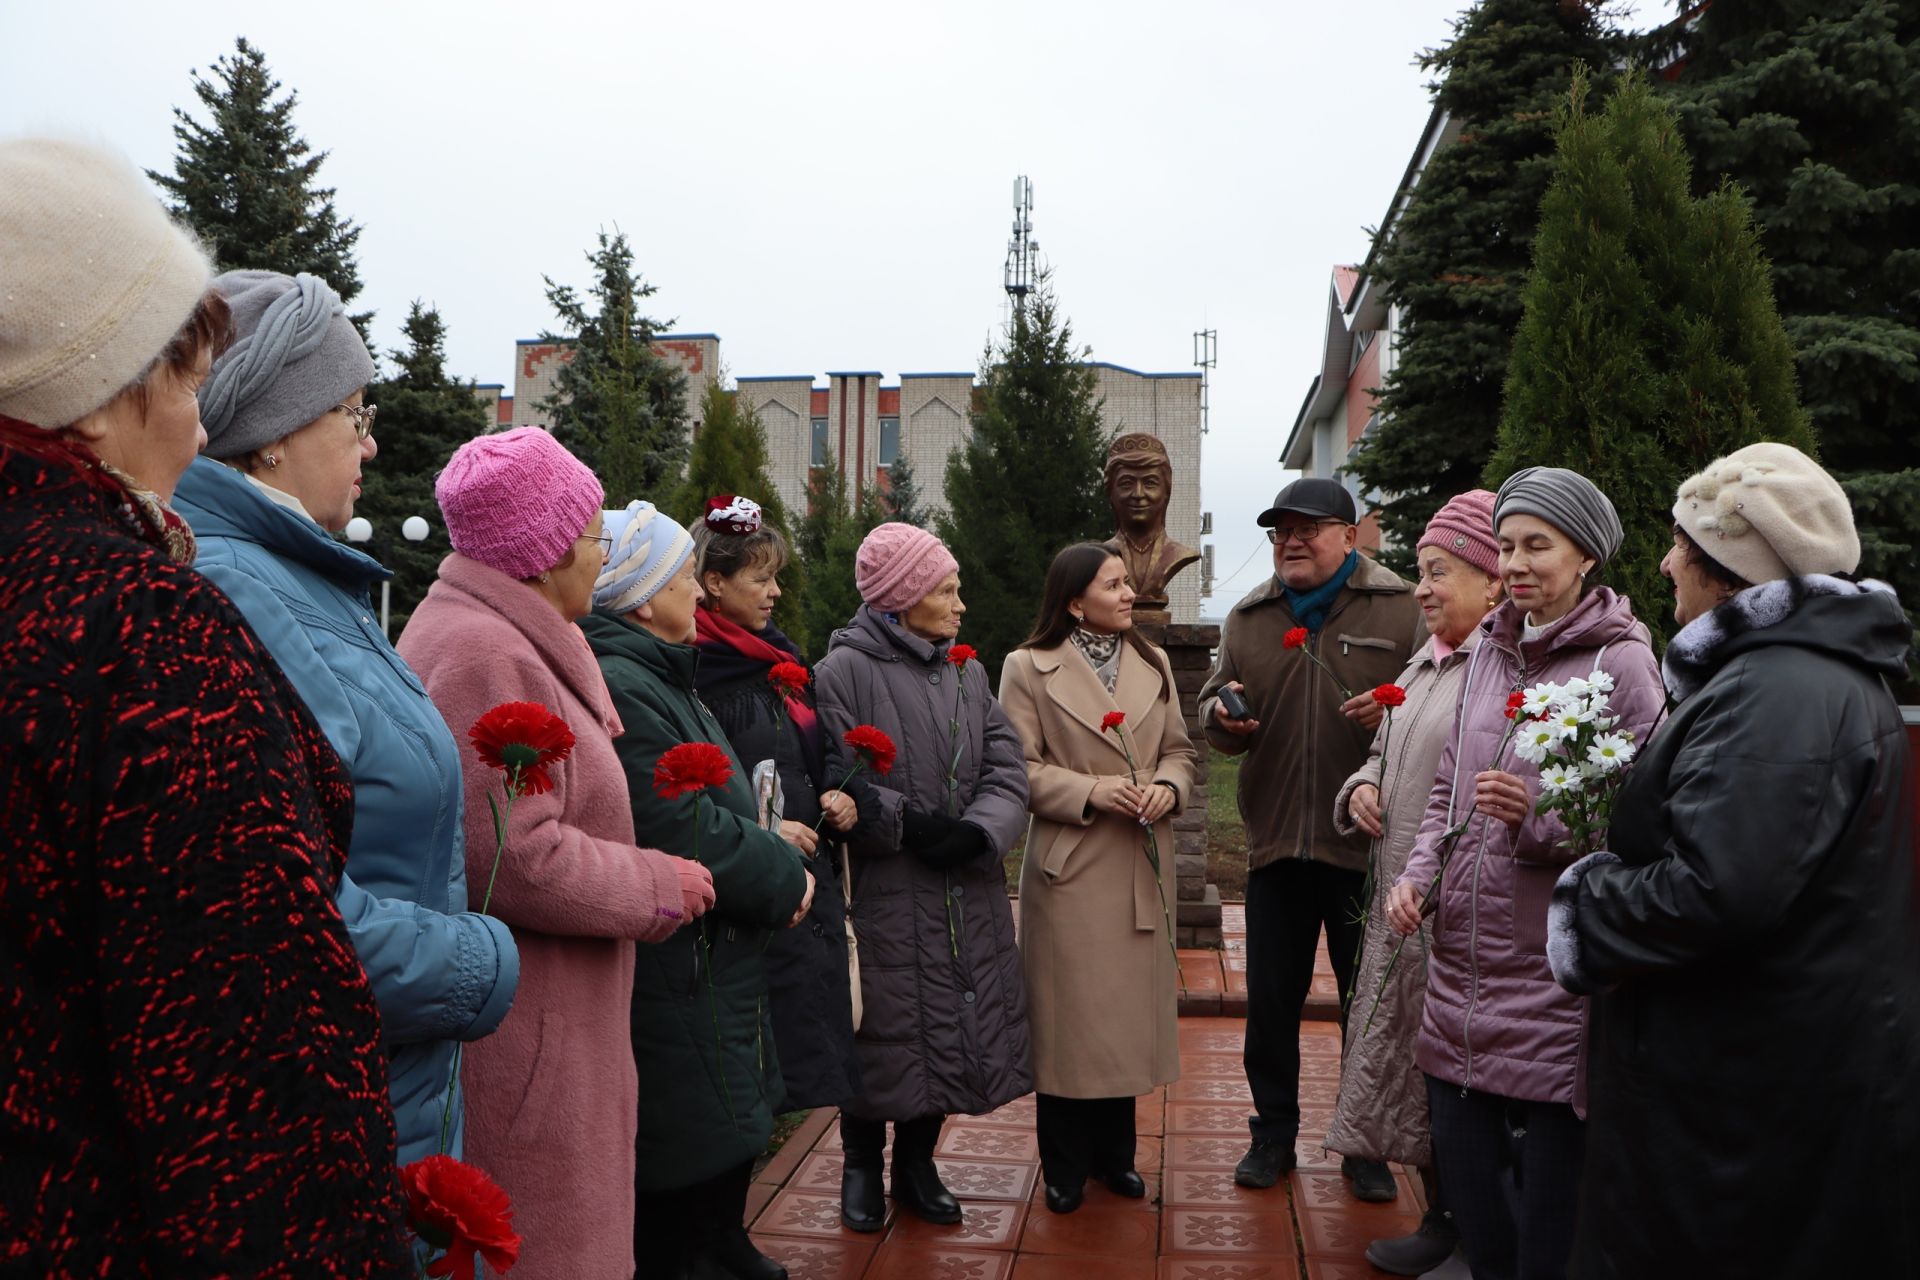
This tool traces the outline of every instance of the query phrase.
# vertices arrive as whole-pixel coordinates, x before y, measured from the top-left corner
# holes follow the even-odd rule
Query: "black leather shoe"
[[[1234,1180],[1237,1185],[1253,1189],[1269,1189],[1296,1166],[1297,1160],[1292,1142],[1255,1139],[1234,1170]]]
[[[1459,1233],[1450,1216],[1430,1209],[1413,1235],[1371,1241],[1365,1252],[1366,1258],[1376,1269],[1397,1275],[1418,1276],[1438,1268],[1452,1256],[1459,1242]]]
[[[944,1225],[956,1224],[962,1220],[961,1206],[940,1180],[937,1170],[931,1158],[918,1158],[906,1161],[896,1158],[893,1165],[892,1192],[895,1201],[929,1223]]]
[[[1126,1198],[1137,1199],[1145,1198],[1146,1186],[1142,1177],[1136,1170],[1129,1169],[1120,1172],[1100,1175],[1100,1180],[1115,1194]]]
[[[1341,1172],[1349,1181],[1352,1194],[1360,1201],[1372,1203],[1386,1203],[1397,1199],[1398,1185],[1387,1165],[1383,1162],[1348,1156],[1343,1158]]]
[[[760,1252],[750,1239],[744,1228],[736,1228],[717,1243],[709,1258],[721,1275],[737,1280],[788,1280],[788,1271],[784,1266]]]
[[[1066,1188],[1048,1184],[1045,1187],[1045,1202],[1050,1211],[1056,1214],[1066,1214],[1074,1212],[1082,1206],[1084,1198],[1084,1188]]]
[[[878,1166],[856,1166],[848,1163],[843,1169],[841,1193],[841,1221],[849,1230],[865,1233],[878,1232],[885,1227],[886,1209],[883,1191],[884,1183],[882,1169]]]

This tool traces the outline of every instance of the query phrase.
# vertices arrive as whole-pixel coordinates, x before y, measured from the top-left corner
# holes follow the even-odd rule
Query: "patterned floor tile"
[[[824,1194],[787,1189],[780,1192],[762,1213],[756,1224],[756,1230],[782,1236],[871,1242],[871,1236],[849,1231],[840,1224],[840,1203],[838,1193]]]
[[[1230,1052],[1209,1052],[1183,1051],[1181,1059],[1181,1070],[1182,1080],[1201,1078],[1218,1079],[1236,1079],[1244,1081],[1245,1075],[1244,1061],[1241,1053],[1237,1050]]]
[[[901,1242],[941,1249],[980,1250],[1014,1250],[1029,1208],[1026,1203],[975,1201],[962,1204],[963,1221],[956,1224],[930,1224],[909,1212],[898,1215],[888,1243]]]
[[[1031,1208],[1019,1246],[1020,1252],[1086,1256],[1153,1257],[1159,1226],[1159,1214],[1139,1211],[1131,1204],[1123,1206],[1112,1197],[1101,1203],[1090,1198],[1077,1212],[1057,1215],[1044,1207]]]
[[[1163,1257],[1159,1263],[1158,1280],[1297,1280],[1300,1274],[1296,1258],[1290,1254],[1256,1256],[1237,1255],[1230,1258],[1208,1255],[1172,1255]]]
[[[786,1185],[792,1190],[835,1195],[839,1194],[844,1157],[840,1151],[816,1151],[807,1156]]]
[[[1014,1259],[1012,1254],[997,1250],[945,1249],[927,1245],[888,1241],[876,1252],[864,1280],[1007,1280],[1012,1274]]]
[[[1162,1214],[1161,1248],[1164,1253],[1216,1253],[1234,1255],[1245,1253],[1279,1254],[1291,1252],[1296,1246],[1293,1216],[1282,1203],[1276,1213],[1217,1208],[1169,1207]]]
[[[1366,1247],[1374,1239],[1396,1237],[1412,1233],[1419,1225],[1419,1216],[1410,1214],[1381,1214],[1374,1212],[1312,1210],[1303,1208],[1298,1214],[1305,1253],[1310,1256],[1336,1258],[1363,1259]],[[1355,1201],[1354,1209],[1374,1209],[1376,1206],[1361,1206]]]
[[[751,1238],[760,1250],[786,1267],[791,1280],[855,1280],[863,1275],[878,1245],[871,1237],[844,1241],[785,1237],[754,1232]]]
[[[959,1118],[955,1121],[977,1126],[1006,1127],[1032,1129],[1036,1119],[1036,1099],[1031,1093],[1006,1104],[987,1115]]]
[[[1166,1173],[1161,1197],[1167,1206],[1203,1207],[1210,1206],[1259,1211],[1273,1211],[1275,1207],[1275,1189],[1253,1190],[1236,1186],[1231,1168],[1216,1169],[1173,1169]]]
[[[1134,1259],[1123,1259],[1108,1257],[1082,1257],[1023,1253],[1016,1258],[1012,1280],[1156,1280],[1156,1263],[1151,1256]]]
[[[1296,1203],[1301,1209],[1338,1211],[1392,1217],[1418,1211],[1411,1189],[1403,1178],[1396,1178],[1400,1193],[1398,1200],[1382,1203],[1369,1203],[1355,1200],[1347,1179],[1338,1172],[1320,1172],[1296,1169],[1292,1176]]]
[[[1184,1076],[1169,1087],[1168,1096],[1172,1102],[1227,1103],[1241,1104],[1243,1113],[1252,1099],[1251,1089],[1242,1070],[1226,1076]],[[1306,1082],[1302,1082],[1302,1097],[1306,1097]]]
[[[1249,1107],[1243,1103],[1217,1104],[1173,1102],[1167,1108],[1166,1126],[1168,1133],[1196,1133],[1209,1134],[1246,1132]]]
[[[1022,1162],[1037,1162],[1039,1156],[1037,1139],[1030,1128],[1024,1130],[976,1125],[970,1121],[949,1123],[943,1130],[936,1151],[938,1155],[962,1159],[981,1159]]]
[[[936,1163],[942,1181],[953,1195],[962,1200],[998,1200],[1025,1201],[1031,1196],[1038,1174],[1038,1167],[1034,1163],[966,1160],[937,1156]]]
[[[1188,1134],[1170,1134],[1166,1141],[1165,1167],[1169,1169],[1190,1168],[1231,1170],[1248,1149],[1249,1139],[1244,1131],[1229,1137]]]

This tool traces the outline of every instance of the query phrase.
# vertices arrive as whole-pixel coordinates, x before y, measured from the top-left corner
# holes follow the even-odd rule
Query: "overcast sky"
[[[512,384],[512,343],[551,324],[541,276],[585,285],[584,252],[600,227],[627,232],[661,318],[719,336],[732,374],[969,370],[1005,313],[1001,277],[1016,173],[1035,182],[1034,232],[1076,333],[1098,359],[1153,372],[1191,369],[1194,330],[1219,330],[1202,499],[1215,518],[1219,613],[1264,573],[1253,518],[1285,478],[1276,459],[1319,361],[1330,266],[1362,259],[1430,110],[1416,52],[1444,40],[1461,0],[1372,0],[1367,4],[1091,3],[661,3],[332,0],[325,4],[65,0],[57,4],[0,3],[0,134],[46,130],[110,141],[146,168],[172,168],[171,106],[196,106],[189,79],[246,35],[300,99],[295,122],[309,143],[332,154],[321,172],[344,215],[360,223],[361,305],[376,309],[375,345],[392,347],[411,298],[439,306],[456,375]]]

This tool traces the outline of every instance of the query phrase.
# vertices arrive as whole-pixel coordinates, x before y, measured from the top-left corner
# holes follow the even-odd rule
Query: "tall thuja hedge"
[[[1771,277],[1745,199],[1729,184],[1697,197],[1690,192],[1691,166],[1672,107],[1655,96],[1642,75],[1629,74],[1599,114],[1589,110],[1589,83],[1581,73],[1556,119],[1556,172],[1542,205],[1532,273],[1509,367],[1498,441],[1484,478],[1494,487],[1520,466],[1559,465],[1583,472],[1608,494],[1619,512],[1627,540],[1605,579],[1635,601],[1639,616],[1659,635],[1671,629],[1670,591],[1657,566],[1671,540],[1671,509],[1678,483],[1712,459],[1756,440],[1778,440],[1815,452],[1814,436],[1795,391],[1793,353],[1774,302]]]

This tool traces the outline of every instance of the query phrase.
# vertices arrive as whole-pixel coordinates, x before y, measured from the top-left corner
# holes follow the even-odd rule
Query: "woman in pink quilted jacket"
[[[1404,935],[1418,928],[1424,906],[1435,914],[1426,1003],[1414,1059],[1428,1078],[1435,1159],[1476,1280],[1551,1280],[1566,1274],[1585,1144],[1580,1072],[1587,1004],[1555,983],[1546,954],[1548,901],[1556,876],[1575,857],[1557,815],[1535,815],[1540,773],[1505,744],[1509,694],[1544,682],[1563,683],[1601,670],[1612,678],[1611,714],[1643,744],[1662,713],[1665,696],[1646,628],[1635,619],[1629,600],[1589,580],[1618,549],[1623,534],[1611,503],[1589,480],[1570,470],[1535,467],[1513,474],[1496,496],[1493,518],[1507,600],[1489,615],[1463,681],[1459,707],[1409,864],[1389,899],[1389,921]],[[1441,835],[1463,819],[1470,822],[1441,871]]]

